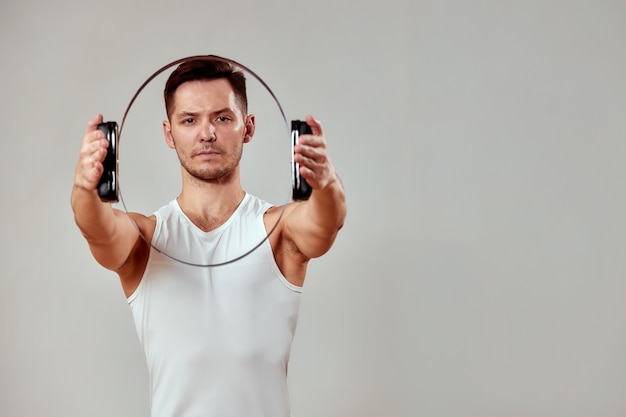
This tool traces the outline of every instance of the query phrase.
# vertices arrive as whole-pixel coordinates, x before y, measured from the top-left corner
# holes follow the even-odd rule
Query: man
[[[297,320],[300,294],[309,260],[321,256],[330,249],[344,221],[346,209],[343,187],[328,156],[321,124],[309,115],[305,120],[312,130],[312,135],[302,135],[294,150],[301,174],[314,190],[307,201],[289,203],[285,208],[273,206],[245,192],[240,183],[240,160],[244,144],[253,138],[256,118],[248,113],[244,75],[224,61],[202,58],[183,62],[169,77],[164,92],[167,117],[163,129],[167,145],[176,151],[181,165],[182,189],[175,199],[151,215],[131,213],[132,223],[126,213],[100,201],[96,189],[109,143],[96,126],[103,120],[100,114],[88,122],[76,170],[71,202],[77,224],[88,243],[94,258],[104,267],[117,273],[130,306],[147,362],[151,387],[152,417],[253,417],[257,416],[288,417],[290,413],[286,380],[289,355]],[[240,260],[220,267],[197,267],[173,260],[182,258],[202,265],[223,262],[243,253],[262,240],[276,224],[271,236],[257,249]]]

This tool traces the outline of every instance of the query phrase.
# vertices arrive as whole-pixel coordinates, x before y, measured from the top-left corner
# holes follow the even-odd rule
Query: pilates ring
[[[154,245],[142,232],[130,214],[125,203],[117,174],[117,167],[118,161],[117,154],[124,126],[131,108],[140,94],[149,83],[166,70],[190,60],[203,59],[222,61],[246,72],[259,82],[271,97],[276,105],[286,129],[287,135],[290,135],[290,127],[281,104],[275,94],[269,86],[262,78],[249,68],[233,60],[215,55],[195,55],[173,61],[159,69],[146,79],[132,97],[124,113],[118,130],[116,122],[105,122],[98,126],[105,134],[110,143],[109,148],[111,155],[107,154],[103,163],[105,170],[98,186],[98,193],[102,201],[119,202],[121,206],[143,241],[158,253],[174,261],[187,265],[197,267],[218,267],[234,263],[244,258],[259,248],[273,233],[282,219],[288,204],[292,200],[293,194],[286,200],[275,223],[262,240],[243,253],[225,261],[214,263],[198,263],[172,256]]]

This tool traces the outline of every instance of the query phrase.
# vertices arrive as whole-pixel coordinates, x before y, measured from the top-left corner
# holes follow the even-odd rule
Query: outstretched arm
[[[94,258],[105,268],[116,271],[126,262],[139,236],[136,230],[127,217],[125,213],[115,209],[110,204],[101,201],[96,190],[100,178],[104,169],[102,162],[107,154],[108,142],[101,131],[97,129],[97,125],[103,121],[102,115],[97,115],[87,123],[87,127],[80,151],[71,198],[71,203],[76,223],[88,243]]]
[[[299,202],[287,218],[285,227],[288,238],[292,240],[300,252],[307,258],[313,258],[321,256],[329,250],[334,242],[338,232],[343,225],[346,214],[345,192],[341,181],[337,175],[329,157],[325,138],[320,122],[309,115],[306,119],[307,124],[311,127],[312,135],[299,135],[299,143],[294,147],[295,161],[299,163],[301,176],[310,184],[313,191],[309,199],[303,202]]]

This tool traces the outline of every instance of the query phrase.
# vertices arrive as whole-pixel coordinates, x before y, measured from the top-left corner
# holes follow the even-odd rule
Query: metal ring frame
[[[288,134],[289,134],[289,125],[283,109],[275,94],[263,79],[247,67],[233,60],[215,55],[196,55],[178,59],[162,67],[149,77],[139,88],[133,96],[124,113],[118,134],[118,140],[121,140],[123,128],[129,112],[138,96],[151,81],[166,70],[172,67],[194,59],[204,59],[219,60],[233,65],[245,71],[257,80],[266,90],[271,96],[279,110]],[[285,212],[287,205],[291,200],[291,197],[284,203],[279,216],[276,222],[264,238],[250,249],[238,256],[223,262],[208,264],[201,264],[177,258],[165,252],[154,245],[146,238],[132,218],[126,206],[118,180],[118,188],[119,200],[129,219],[136,229],[143,241],[156,251],[168,258],[175,261],[186,265],[198,267],[215,267],[222,266],[233,263],[242,259],[250,254],[260,247],[270,236],[274,232],[282,218]]]

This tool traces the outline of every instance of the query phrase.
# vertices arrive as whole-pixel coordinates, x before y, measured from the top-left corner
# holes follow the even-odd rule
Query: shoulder
[[[133,212],[129,212],[128,215],[130,219],[134,224],[141,236],[139,236],[141,239],[142,235],[149,243],[151,241],[156,227],[157,221],[157,214],[152,214],[147,216],[143,214]]]
[[[296,210],[304,203],[301,202],[293,202],[280,206],[269,206],[265,209],[264,214],[264,219],[266,227],[271,228],[275,226],[282,228],[286,223],[286,219]]]
[[[242,211],[252,214],[257,215],[261,215],[265,216],[269,209],[274,207],[272,204],[254,195],[246,193],[243,199],[239,208]]]
[[[156,227],[157,221],[155,214],[149,215],[133,212],[127,212],[115,209],[114,212],[118,219],[118,224],[125,225],[121,228],[124,229],[123,235],[125,236],[124,240],[127,241],[128,239],[132,240],[132,244],[134,247],[136,241],[147,240],[145,241],[150,242],[154,233]]]
[[[149,242],[150,242],[156,229],[158,221],[157,219],[164,219],[176,212],[178,207],[175,200],[173,200],[164,205],[150,215],[146,215],[138,212],[129,212],[119,211],[120,215],[126,216],[129,220],[130,224],[140,233],[140,239],[142,236]]]

